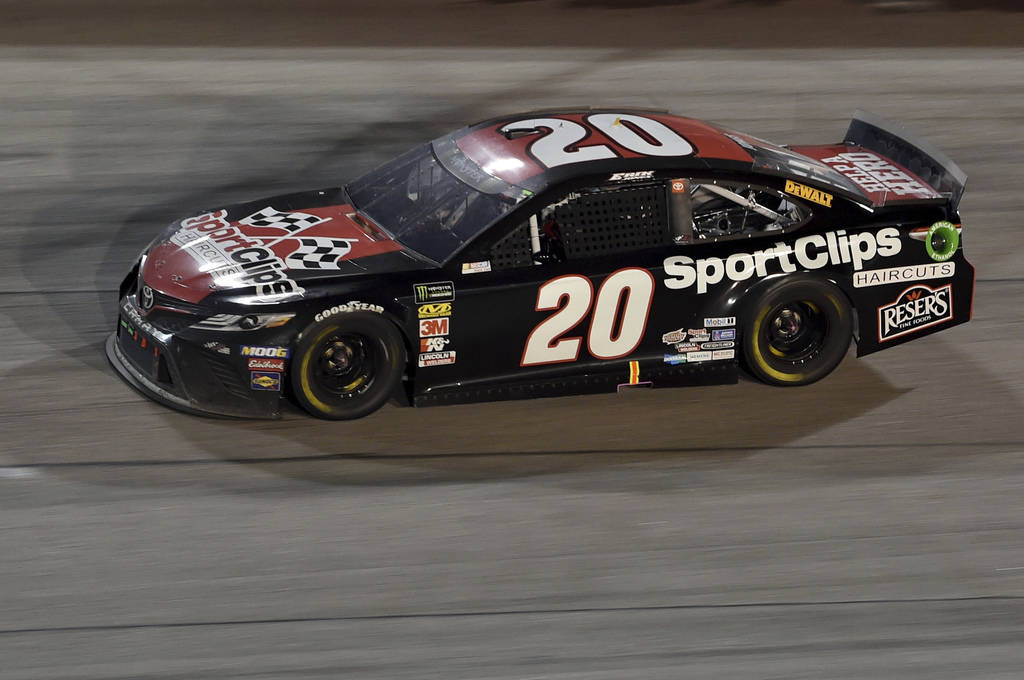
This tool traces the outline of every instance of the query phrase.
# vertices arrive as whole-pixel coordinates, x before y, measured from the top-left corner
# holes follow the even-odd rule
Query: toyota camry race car
[[[708,123],[655,111],[586,109],[533,112],[475,123],[412,150],[345,186],[275,197],[191,215],[172,224],[148,246],[120,287],[119,319],[105,351],[125,381],[155,400],[189,412],[254,417],[278,417],[287,398],[322,418],[347,419],[367,415],[392,398],[419,405],[613,391],[627,385],[659,387],[736,382],[741,367],[763,382],[785,386],[810,384],[833,371],[855,339],[860,357],[970,320],[975,272],[963,255],[958,209],[967,177],[947,156],[888,122],[858,112],[840,144],[783,147]]]

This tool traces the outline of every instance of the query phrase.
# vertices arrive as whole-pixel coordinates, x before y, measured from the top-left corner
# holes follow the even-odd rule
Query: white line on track
[[[31,468],[17,467],[0,467],[0,479],[22,479],[33,478],[39,476],[39,472],[36,470]]]

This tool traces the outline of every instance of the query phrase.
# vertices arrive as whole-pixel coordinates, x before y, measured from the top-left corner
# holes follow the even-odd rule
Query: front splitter
[[[135,368],[125,357],[117,343],[117,333],[113,332],[107,339],[105,343],[105,353],[110,364],[124,381],[142,395],[159,403],[189,414],[210,417],[238,419],[253,419],[280,418],[280,413],[263,415],[250,415],[218,411],[214,409],[200,408],[192,402],[169,392],[150,380]]]

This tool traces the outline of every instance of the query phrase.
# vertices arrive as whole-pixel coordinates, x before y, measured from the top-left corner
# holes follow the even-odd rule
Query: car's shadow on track
[[[244,493],[281,485],[282,480],[321,485],[402,486],[549,476],[553,483],[571,488],[596,486],[646,492],[699,484],[704,472],[739,463],[757,453],[787,446],[886,406],[909,391],[896,388],[868,364],[849,357],[833,375],[820,383],[799,389],[772,388],[745,379],[738,385],[657,390],[635,390],[625,393],[423,408],[388,406],[365,419],[343,422],[320,421],[292,409],[281,421],[233,420],[187,416],[151,402],[120,382],[111,369],[94,365],[99,347],[92,342],[69,353],[82,382],[94,384],[118,400],[106,406],[61,413],[62,426],[47,434],[49,448],[60,453],[49,464],[36,459],[20,461],[81,482],[114,486],[161,487],[199,484]],[[626,489],[616,475],[587,475],[640,464],[650,467],[651,473],[622,475],[632,486]],[[14,383],[30,380],[42,370],[35,362],[13,371],[6,379]],[[97,417],[105,418],[110,441],[88,441]]]
[[[675,467],[685,474],[646,478],[641,482],[647,491],[687,484],[687,472],[738,461],[760,451],[782,447],[880,407],[904,394],[867,365],[851,360],[825,382],[798,390],[773,388],[745,380],[737,386],[628,391],[623,393],[423,408],[386,407],[368,418],[340,423],[319,421],[298,413],[262,430],[258,436],[276,452],[296,450],[296,458],[261,461],[255,456],[244,463],[271,473],[326,484],[422,484],[576,473],[653,462],[656,468]],[[245,422],[211,421],[204,436],[192,441],[214,456],[230,460],[239,448],[211,446],[210,429],[219,431],[218,440],[237,442],[252,438]],[[583,478],[560,478],[558,484],[590,483]],[[188,439],[194,428],[184,428],[180,434]]]

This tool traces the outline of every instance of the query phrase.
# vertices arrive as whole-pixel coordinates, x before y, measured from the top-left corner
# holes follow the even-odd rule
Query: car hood
[[[170,297],[197,303],[216,291],[229,291],[251,297],[252,302],[277,302],[301,296],[304,292],[303,282],[310,279],[425,268],[429,265],[367,220],[357,214],[340,188],[279,196],[202,212],[174,222],[152,246],[144,258],[141,275],[146,285]]]

